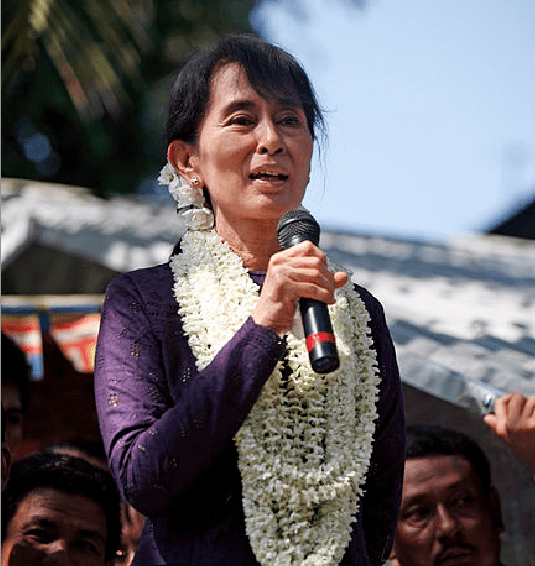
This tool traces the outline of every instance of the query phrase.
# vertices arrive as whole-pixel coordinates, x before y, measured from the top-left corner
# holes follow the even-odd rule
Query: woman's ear
[[[179,174],[189,182],[195,176],[199,177],[197,151],[193,145],[181,140],[174,140],[169,144],[167,154],[168,160]]]

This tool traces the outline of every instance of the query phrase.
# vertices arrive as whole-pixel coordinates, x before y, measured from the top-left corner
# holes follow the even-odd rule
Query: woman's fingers
[[[348,280],[348,276],[346,272],[335,272],[334,274],[335,288],[337,289],[342,287],[346,284]]]
[[[334,302],[335,276],[327,269],[325,254],[310,242],[306,241],[284,251],[274,254],[269,263],[265,284],[276,286],[277,291],[286,298],[292,301],[297,298],[305,297],[330,303]]]
[[[304,242],[273,255],[269,262],[266,277],[258,304],[252,314],[254,320],[259,324],[267,326],[280,333],[289,330],[293,325],[294,315],[298,299],[303,297],[317,300],[330,304],[335,302],[334,290],[347,283],[347,275],[343,272],[332,273],[327,269],[325,254],[310,242]]]

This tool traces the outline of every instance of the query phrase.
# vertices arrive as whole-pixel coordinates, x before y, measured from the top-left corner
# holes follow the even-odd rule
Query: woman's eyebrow
[[[255,107],[255,103],[251,100],[247,99],[236,100],[231,102],[224,107],[225,114],[231,114],[234,112],[241,110],[250,110]]]
[[[256,106],[255,102],[249,99],[240,99],[229,102],[224,108],[224,114],[231,114],[234,112],[242,110],[250,110],[255,108]],[[281,99],[276,101],[279,106],[288,108],[299,109],[301,108],[299,102],[288,98],[289,99]]]

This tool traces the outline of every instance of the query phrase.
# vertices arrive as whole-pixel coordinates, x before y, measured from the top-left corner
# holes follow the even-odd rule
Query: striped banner
[[[100,322],[100,311],[103,299],[102,295],[90,295],[76,296],[2,296],[2,331],[11,337],[27,355],[31,366],[33,379],[40,380],[43,376],[43,358],[42,333],[49,332],[65,355],[79,372],[92,372],[94,368],[94,357],[96,341]]]

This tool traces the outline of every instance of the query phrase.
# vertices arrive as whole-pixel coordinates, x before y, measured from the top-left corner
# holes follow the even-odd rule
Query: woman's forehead
[[[250,83],[246,70],[243,66],[236,62],[227,62],[216,67],[212,74],[210,82],[210,96],[209,105],[216,102],[224,104],[231,103],[235,100],[245,100],[260,96],[266,100],[273,101],[279,104],[303,107],[295,85],[291,83],[278,85],[272,84],[268,81],[258,86],[258,90]]]

